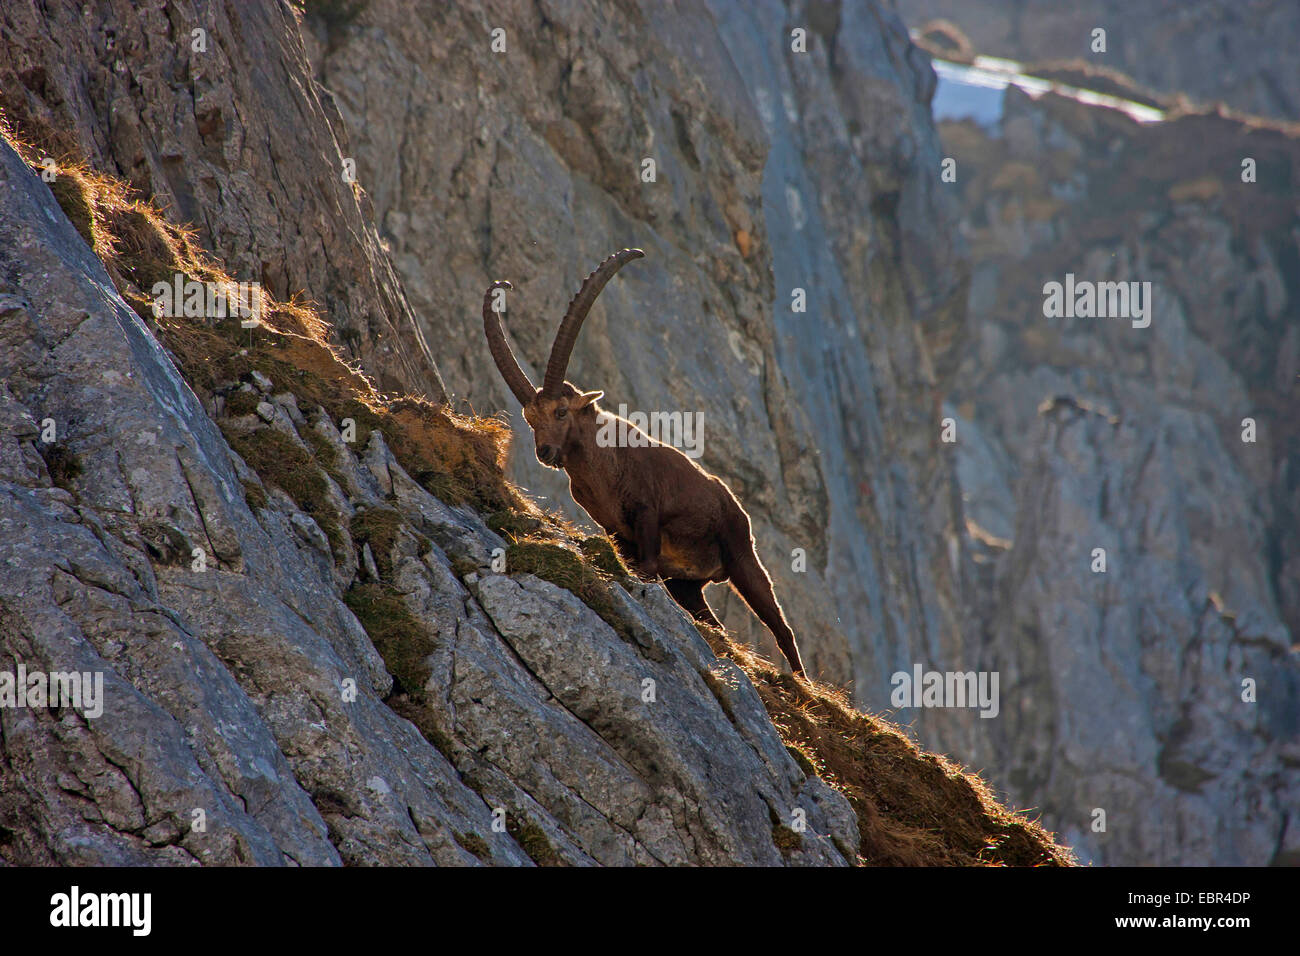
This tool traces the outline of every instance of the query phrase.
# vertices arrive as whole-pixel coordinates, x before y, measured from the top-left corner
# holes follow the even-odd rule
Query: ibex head
[[[645,255],[641,249],[624,249],[607,258],[588,276],[572,300],[556,334],[541,389],[536,388],[520,366],[505,336],[500,317],[492,308],[493,291],[498,288],[511,289],[511,282],[500,280],[493,282],[485,294],[483,305],[484,329],[492,356],[505,381],[522,406],[526,420],[534,432],[537,458],[542,464],[555,468],[563,468],[567,455],[589,433],[594,433],[596,410],[594,403],[604,395],[603,391],[583,392],[565,380],[568,363],[582,324],[595,300],[608,281],[626,263]]]

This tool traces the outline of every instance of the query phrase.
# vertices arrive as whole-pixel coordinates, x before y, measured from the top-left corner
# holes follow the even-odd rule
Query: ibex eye
[[[567,414],[567,408],[563,407],[556,408],[555,417],[558,419],[564,418]]]

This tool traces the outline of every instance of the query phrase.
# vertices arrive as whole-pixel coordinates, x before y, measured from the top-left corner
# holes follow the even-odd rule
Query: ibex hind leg
[[[714,627],[721,628],[721,624],[713,614],[703,595],[703,588],[707,581],[676,578],[666,580],[664,583],[669,593],[677,603],[697,620]]]
[[[787,622],[776,598],[770,578],[757,556],[750,536],[746,533],[741,541],[739,536],[729,543],[727,568],[732,585],[758,617],[772,632],[780,649],[795,674],[802,675],[804,670],[793,632]]]

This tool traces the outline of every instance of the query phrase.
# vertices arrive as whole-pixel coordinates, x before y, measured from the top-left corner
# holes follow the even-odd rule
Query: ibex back
[[[483,301],[484,330],[496,364],[534,432],[537,458],[544,465],[567,472],[573,498],[609,535],[626,561],[646,578],[662,578],[670,595],[699,621],[720,627],[702,593],[706,583],[728,581],[770,630],[795,674],[804,673],[794,635],[775,597],[771,581],[756,552],[749,517],[724,481],[703,470],[682,452],[639,433],[637,441],[613,445],[597,441],[598,432],[615,417],[597,406],[603,391],[581,391],[565,379],[568,362],[582,324],[602,288],[625,263],[644,255],[640,249],[624,249],[609,257],[583,281],[556,333],[541,389],[536,388],[517,362],[493,305],[493,290],[513,286],[499,279],[488,288]],[[639,432],[632,423],[622,422],[626,430],[607,429],[605,434]]]

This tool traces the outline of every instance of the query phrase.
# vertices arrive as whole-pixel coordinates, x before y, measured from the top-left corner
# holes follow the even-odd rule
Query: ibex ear
[[[605,392],[599,390],[579,394],[579,395],[570,400],[570,406],[574,411],[585,407],[593,402],[603,398]]]

